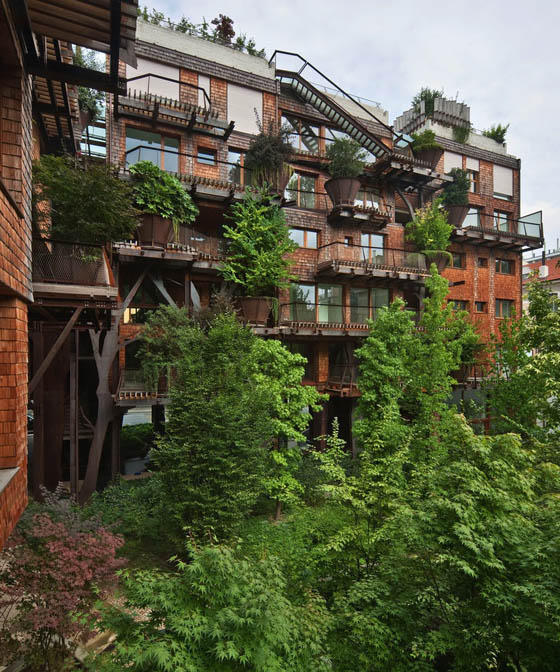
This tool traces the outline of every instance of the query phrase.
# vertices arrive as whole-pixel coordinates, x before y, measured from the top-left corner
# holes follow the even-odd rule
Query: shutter
[[[445,151],[444,154],[444,171],[447,175],[452,169],[457,168],[462,169],[462,155],[453,152]]]
[[[467,170],[471,170],[477,172],[479,172],[480,168],[479,164],[479,160],[470,157],[466,157],[466,168]]]
[[[502,166],[494,165],[494,185],[493,190],[495,194],[499,194],[507,196],[513,196],[513,170]]]

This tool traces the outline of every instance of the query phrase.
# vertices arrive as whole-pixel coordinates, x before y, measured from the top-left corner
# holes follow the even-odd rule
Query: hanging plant
[[[253,183],[259,186],[271,188],[275,191],[282,193],[290,177],[292,170],[286,163],[292,158],[293,149],[289,141],[290,129],[286,126],[275,126],[272,122],[265,132],[255,109],[259,133],[251,141],[245,156],[244,168],[251,172]]]

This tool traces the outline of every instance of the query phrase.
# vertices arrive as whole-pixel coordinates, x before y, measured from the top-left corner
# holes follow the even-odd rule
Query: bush
[[[62,500],[59,492],[52,494],[45,492],[45,504],[32,505],[24,515],[8,545],[7,561],[0,573],[0,581],[4,588],[3,606],[14,606],[17,610],[13,618],[7,618],[0,633],[0,642],[12,660],[22,656],[31,670],[60,670],[72,647],[70,639],[85,633],[87,629],[77,617],[91,608],[98,596],[98,589],[107,589],[116,577],[115,571],[125,562],[115,556],[123,542],[122,538],[101,525],[97,518],[84,519],[75,504],[68,500]]]
[[[468,195],[471,183],[467,171],[457,168],[453,168],[449,173],[454,179],[453,183],[448,183],[444,188],[442,198],[442,203],[444,207],[458,205],[463,206],[468,205]]]
[[[123,460],[138,456],[144,458],[147,454],[149,450],[154,443],[155,437],[152,423],[140,423],[142,424],[122,426],[120,439],[121,457]]]
[[[414,153],[417,153],[424,150],[443,149],[441,145],[435,141],[435,132],[426,128],[425,130],[420,133],[412,133],[411,136],[413,140],[411,147]]]
[[[505,143],[506,134],[510,124],[504,125],[501,124],[491,125],[490,129],[483,130],[483,135],[487,137],[492,139],[501,144]]]
[[[245,157],[244,168],[251,172],[253,183],[265,187],[277,187],[281,181],[283,175],[289,172],[289,168],[286,164],[291,158],[293,150],[289,140],[290,129],[286,126],[276,128],[271,124],[266,132],[258,121],[260,132],[252,139]]]
[[[339,137],[329,144],[326,150],[326,155],[330,162],[328,168],[330,175],[334,178],[354,178],[360,176],[364,170],[367,153],[358,142],[350,138]]]
[[[413,242],[421,252],[432,251],[445,251],[449,246],[452,227],[447,221],[447,214],[441,207],[441,199],[435,199],[432,202],[422,208],[416,210],[414,220],[406,224],[406,233],[407,239]]]
[[[434,102],[436,98],[441,98],[445,92],[442,90],[432,89],[428,87],[422,87],[419,93],[414,96],[411,102],[412,106],[419,112],[421,102],[425,102],[425,112],[428,117],[434,113]]]

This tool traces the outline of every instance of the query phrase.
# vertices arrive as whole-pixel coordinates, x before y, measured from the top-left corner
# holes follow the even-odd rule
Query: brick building
[[[83,0],[56,0],[46,3],[36,0],[0,0],[0,55],[2,62],[0,74],[2,96],[0,105],[0,549],[5,542],[27,503],[28,408],[31,404],[35,414],[35,458],[33,468],[36,487],[44,481],[43,470],[50,457],[43,455],[45,415],[50,409],[43,403],[48,394],[44,379],[61,377],[52,362],[69,337],[64,313],[67,296],[61,295],[53,306],[46,306],[32,260],[36,247],[32,239],[31,165],[42,153],[63,151],[73,154],[78,150],[81,133],[76,84],[117,92],[119,84],[117,64],[119,57],[132,62],[137,5],[136,0],[102,0],[93,4]],[[72,43],[113,54],[114,72],[99,73],[73,65]],[[33,356],[32,376],[28,385],[28,353],[30,346]]]

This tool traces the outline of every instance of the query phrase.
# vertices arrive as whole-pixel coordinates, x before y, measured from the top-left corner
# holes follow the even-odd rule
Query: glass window
[[[315,307],[315,286],[312,284],[291,283],[290,288],[290,319],[295,321],[308,322],[316,322]]]
[[[343,323],[342,293],[342,285],[318,284],[318,322]]]
[[[352,288],[350,290],[350,319],[351,323],[360,324],[365,324],[370,317],[369,306],[369,290],[366,288]]]
[[[495,316],[498,318],[502,318],[511,317],[513,313],[513,308],[514,302],[511,300],[496,299],[495,306]]]
[[[459,268],[459,269],[464,267],[464,255],[459,253],[452,253],[452,262],[451,266],[454,268]]]
[[[292,174],[285,191],[285,199],[296,202],[297,207],[311,209],[315,208],[315,184],[316,180],[315,176],[301,174],[296,172]]]
[[[147,160],[157,165],[164,170],[171,172],[178,172],[178,164],[179,138],[174,138],[166,137],[156,133],[130,127],[126,127],[126,163],[127,167],[140,161]]]
[[[362,258],[366,262],[374,264],[385,264],[384,245],[384,236],[378,234],[368,233],[362,233],[361,236]]]
[[[494,211],[494,228],[500,231],[509,231],[508,213],[498,211]]]
[[[368,209],[380,209],[380,191],[377,189],[371,189],[365,190],[361,189],[358,193],[355,200],[355,206],[362,207]]]
[[[289,231],[289,235],[292,240],[300,247],[304,247],[304,229],[291,228]]]
[[[228,164],[234,164],[232,165],[228,165],[229,174],[228,175],[230,182],[244,186],[243,164],[244,160],[244,154],[240,151],[230,149],[228,152]]]
[[[488,266],[488,258],[482,257],[478,257],[477,259],[477,263],[478,267],[485,268],[489,267]]]
[[[348,236],[345,236],[344,239],[344,247],[348,247],[352,246],[353,242],[353,241],[352,237]]]
[[[462,310],[464,311],[468,310],[468,301],[464,300],[453,300],[450,302],[452,305],[452,307],[454,311]]]
[[[318,236],[318,232],[312,230],[296,228],[291,228],[289,231],[290,238],[297,243],[299,247],[313,249],[317,249]]]
[[[467,174],[470,180],[470,189],[469,189],[471,193],[479,193],[479,172],[472,170],[466,170]]]
[[[480,211],[476,208],[469,208],[464,224],[465,226],[474,227],[481,227],[480,220]]]
[[[204,164],[211,165],[216,165],[216,151],[212,149],[201,147],[199,147],[197,153],[197,161]]]
[[[496,259],[496,267],[495,269],[497,273],[508,274],[514,274],[514,263],[512,260],[500,259]]]
[[[476,301],[475,304],[475,311],[479,313],[485,313],[486,311],[486,302]]]
[[[374,310],[374,318],[375,316],[375,310],[380,308],[389,306],[389,289],[385,288],[371,288],[372,302],[372,306]]]
[[[282,122],[283,126],[289,129],[289,142],[295,149],[309,152],[316,155],[319,151],[319,127],[305,120],[289,115],[282,115]]]

